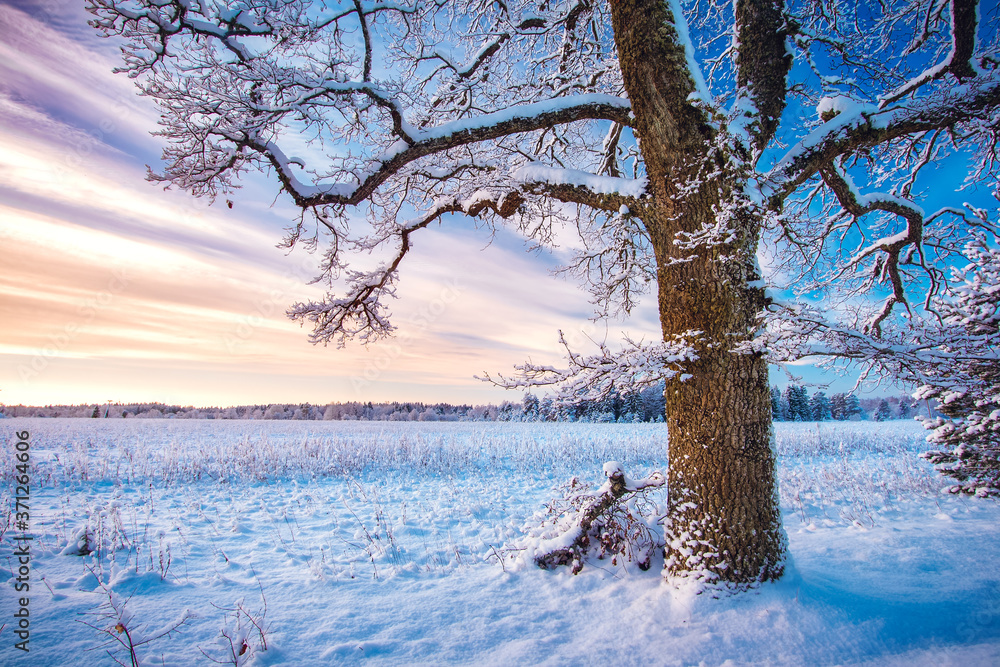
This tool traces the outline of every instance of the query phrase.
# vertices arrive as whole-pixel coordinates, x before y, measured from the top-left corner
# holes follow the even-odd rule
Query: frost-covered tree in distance
[[[996,114],[1000,97],[995,10],[984,14],[969,0],[852,1],[820,0],[510,0],[506,2],[405,0],[89,0],[97,30],[125,38],[125,69],[161,107],[166,168],[151,178],[209,197],[228,191],[246,171],[265,170],[303,211],[285,242],[312,245],[327,239],[319,278],[347,290],[290,308],[291,318],[312,323],[314,343],[376,340],[393,332],[386,307],[415,234],[450,213],[477,217],[486,225],[507,224],[539,244],[551,242],[556,224],[578,228],[583,247],[566,270],[590,287],[599,317],[626,314],[650,284],[656,284],[662,330],[653,341],[628,339],[622,351],[602,345],[592,356],[569,350],[568,369],[525,364],[506,386],[560,385],[565,396],[598,395],[666,381],[665,414],[670,439],[665,574],[750,585],[782,575],[786,546],[777,500],[766,358],[838,351],[802,347],[823,331],[852,332],[875,345],[912,288],[936,290],[951,247],[970,225],[990,225],[984,213],[955,206],[928,215],[916,204],[918,171],[960,150],[978,152],[981,178],[995,175]],[[763,239],[781,275],[841,297],[855,309],[839,322],[832,307],[821,312],[770,300],[756,254]],[[376,270],[350,270],[350,255],[382,249],[388,257]],[[759,335],[760,315],[769,306],[783,315],[769,337]],[[866,315],[864,295],[878,295],[886,285],[890,296]]]
[[[809,401],[809,409],[812,420],[817,421],[824,421],[832,418],[830,401],[827,397],[824,392],[820,391],[815,394]]]
[[[789,385],[782,396],[787,407],[787,419],[790,421],[808,421],[812,418],[809,403],[808,391],[805,386],[793,385]]]

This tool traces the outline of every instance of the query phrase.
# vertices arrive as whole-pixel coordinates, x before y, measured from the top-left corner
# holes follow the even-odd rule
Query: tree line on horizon
[[[0,406],[0,417],[59,418],[145,418],[246,420],[402,421],[469,421],[622,423],[663,422],[663,386],[632,392],[613,392],[600,399],[580,399],[572,403],[526,394],[521,402],[479,405],[413,402],[373,402],[354,401],[323,404],[291,403],[256,404],[228,407],[202,407],[171,405],[158,402],[31,406]],[[838,393],[828,397],[822,390],[810,396],[805,386],[790,385],[783,390],[775,386],[771,388],[772,413],[775,421],[836,421],[909,419],[925,408],[937,414],[932,407],[922,405],[907,396],[861,399],[852,393]]]
[[[861,420],[882,421],[901,419],[912,419],[923,411],[927,412],[927,418],[938,413],[929,403],[922,404],[908,396],[901,396],[861,399],[854,393],[838,393],[828,396],[821,390],[809,397],[807,388],[800,385],[789,385],[783,390],[775,386],[771,386],[771,399],[772,417],[774,421],[857,421]]]
[[[663,422],[663,400],[661,387],[627,394],[615,393],[600,400],[581,399],[573,405],[557,404],[550,398],[527,394],[521,402],[506,401],[499,404],[474,405],[445,403],[349,401],[315,405],[310,403],[288,403],[258,404],[227,407],[202,407],[171,405],[159,402],[31,406],[0,406],[0,417],[43,418],[155,418],[178,419],[371,421],[485,421],[518,422],[531,421],[604,423],[621,422]]]

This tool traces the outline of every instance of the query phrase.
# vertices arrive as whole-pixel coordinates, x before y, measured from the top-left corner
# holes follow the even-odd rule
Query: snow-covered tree
[[[642,400],[640,392],[638,390],[628,392],[625,396],[623,402],[621,420],[628,423],[642,422],[644,419],[644,412]]]
[[[539,410],[539,418],[543,421],[556,421],[558,418],[558,412],[551,397],[546,396],[540,401]]]
[[[846,420],[860,420],[864,419],[865,413],[860,404],[860,400],[856,394],[851,393],[846,395],[845,399],[844,418]]]
[[[830,400],[831,414],[832,418],[836,420],[845,420],[848,418],[847,413],[847,408],[846,395],[842,393],[837,393],[832,396]]]
[[[263,416],[264,419],[283,419],[287,418],[285,411],[284,406],[276,404],[271,404],[266,409]]]
[[[772,386],[770,392],[771,408],[772,420],[780,421],[784,419],[782,408],[782,395],[780,389],[776,386]]]
[[[827,397],[825,393],[820,391],[813,395],[809,402],[809,408],[812,421],[824,421],[832,418],[830,401]]]
[[[538,421],[540,418],[540,406],[539,399],[534,395],[529,393],[525,395],[522,404],[522,411],[525,421]]]
[[[787,407],[786,419],[790,421],[808,421],[812,418],[809,406],[808,390],[805,387],[797,385],[789,385],[783,393],[783,398],[784,402]]]
[[[873,416],[874,421],[881,422],[890,420],[893,416],[887,400],[883,398],[881,399]]]
[[[952,492],[983,496],[1000,496],[1000,249],[982,240],[967,245],[965,252],[970,264],[956,271],[956,285],[935,302],[946,325],[944,330],[935,332],[937,342],[911,368],[923,384],[914,396],[923,399],[937,399],[942,417],[924,419],[925,426],[933,431],[927,439],[939,448],[925,455],[940,471],[959,482],[948,489]]]
[[[795,399],[792,386],[790,385],[783,390],[781,396],[782,417],[784,421],[795,421],[795,416],[794,407]]]
[[[209,197],[228,192],[245,171],[265,171],[302,211],[286,238],[286,245],[326,243],[318,278],[332,287],[327,298],[294,305],[289,316],[312,325],[314,343],[372,342],[393,332],[387,305],[415,234],[452,213],[478,217],[487,228],[504,224],[545,245],[562,223],[580,231],[582,247],[567,269],[589,287],[599,316],[628,313],[647,288],[657,286],[661,331],[627,339],[623,350],[601,344],[592,355],[569,349],[566,368],[527,364],[505,386],[558,384],[572,401],[666,381],[665,418],[671,436],[665,573],[745,585],[781,576],[787,547],[777,503],[766,355],[778,360],[819,353],[892,352],[878,342],[911,303],[911,290],[939,290],[945,264],[970,226],[991,224],[984,213],[958,205],[927,213],[919,206],[921,170],[960,150],[973,154],[980,183],[996,177],[999,88],[996,12],[981,12],[971,0],[787,0],[511,0],[506,2],[405,0],[89,0],[98,30],[125,38],[125,69],[161,107],[166,166],[151,178]],[[765,237],[777,270],[806,289],[840,296],[844,309],[770,300],[756,254]],[[374,269],[349,268],[352,255],[382,252],[386,260]],[[758,316],[770,305],[774,312],[763,336]]]
[[[508,402],[504,402],[500,407],[497,413],[496,421],[513,422],[523,421],[523,416],[520,407]],[[425,412],[421,414],[420,421],[427,421],[429,420],[438,421],[438,416],[430,407]]]

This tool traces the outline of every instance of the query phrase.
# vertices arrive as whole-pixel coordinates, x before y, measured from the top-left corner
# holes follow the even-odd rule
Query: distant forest
[[[838,393],[828,396],[820,390],[810,397],[806,386],[790,385],[782,391],[777,387],[771,387],[771,400],[772,414],[775,421],[817,421],[834,420],[843,421],[860,420],[883,421],[899,419],[911,419],[917,416],[937,416],[937,412],[932,404],[922,401],[917,401],[908,396],[860,399],[857,395],[850,393]]]
[[[499,405],[455,405],[447,403],[401,402],[382,403],[351,402],[314,405],[309,403],[248,405],[232,407],[197,407],[149,403],[29,406],[0,404],[0,417],[73,418],[156,418],[181,419],[423,421],[468,421],[634,423],[664,421],[663,384],[637,392],[612,394],[601,400],[581,400],[571,405],[561,404],[528,393],[520,403],[506,402]],[[772,411],[776,421],[869,420],[909,419],[918,414],[936,414],[932,406],[916,402],[906,396],[860,400],[855,394],[835,394],[829,397],[821,391],[809,396],[806,387],[791,385],[783,391],[776,387],[771,390]]]

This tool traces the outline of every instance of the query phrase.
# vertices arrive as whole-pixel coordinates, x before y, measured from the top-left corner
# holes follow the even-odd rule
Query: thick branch
[[[880,99],[880,106],[883,107],[904,97],[931,81],[939,79],[950,73],[959,80],[975,77],[977,73],[973,61],[978,23],[976,0],[951,0],[951,16],[952,48],[944,61],[926,70],[898,88]]]
[[[657,191],[666,186],[672,175],[683,163],[685,159],[703,152],[703,144],[714,134],[706,109],[712,102],[697,64],[680,4],[677,0],[610,0],[612,22],[623,80],[635,115],[635,128],[641,140],[646,169],[656,197],[669,198],[669,193]]]
[[[829,165],[821,169],[821,176],[837,197],[842,207],[853,216],[859,217],[876,210],[880,210],[892,213],[906,219],[909,225],[908,235],[895,240],[893,244],[899,247],[909,242],[916,243],[920,241],[920,232],[922,224],[923,214],[917,207],[907,200],[887,194],[863,195],[858,194],[845,174],[834,165]]]
[[[513,174],[514,179],[523,183],[525,192],[550,196],[567,203],[575,203],[610,212],[620,212],[623,206],[640,219],[646,206],[641,200],[646,191],[647,179],[630,179],[608,176],[601,176],[577,170],[553,168],[538,164],[532,164],[521,168]]]
[[[741,112],[753,115],[745,125],[753,146],[758,152],[762,151],[774,135],[785,106],[786,79],[792,60],[785,47],[786,34],[783,27],[785,23],[782,13],[783,3],[779,0],[739,0],[735,3],[736,31],[738,46],[736,62],[738,70],[738,88],[740,92],[734,107]]]
[[[902,105],[880,110],[873,106],[858,106],[852,110],[844,111],[792,147],[766,177],[762,191],[772,208],[779,209],[786,198],[799,186],[839,157],[863,151],[908,135],[952,127],[982,117],[984,111],[1000,105],[1000,72],[995,72],[988,76],[978,77],[968,84],[942,94],[934,101],[923,100],[912,105]]]
[[[976,76],[976,70],[973,61],[978,23],[977,0],[952,0],[951,5],[953,46],[949,61],[949,71],[959,79],[970,78]]]
[[[354,0],[354,4],[362,31],[365,52],[363,68],[363,81],[370,81],[372,61],[372,46],[367,21],[360,0]]]
[[[265,155],[274,167],[285,189],[300,207],[305,208],[327,205],[356,205],[367,199],[379,186],[407,165],[423,157],[466,145],[582,120],[610,120],[624,124],[629,124],[629,106],[626,100],[604,95],[582,95],[577,97],[556,99],[497,112],[476,118],[456,121],[423,131],[411,130],[413,143],[397,142],[398,150],[392,150],[383,157],[378,167],[357,186],[339,184],[328,186],[310,186],[300,183],[291,171],[287,159],[277,146],[270,142],[247,140],[245,144]]]

